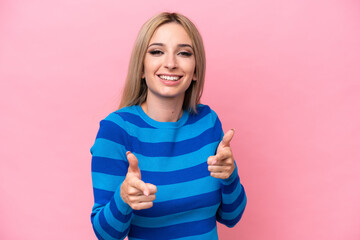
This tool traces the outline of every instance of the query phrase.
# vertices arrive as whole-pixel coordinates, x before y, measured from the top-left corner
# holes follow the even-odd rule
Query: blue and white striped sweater
[[[100,128],[94,144],[91,150],[92,156],[92,175],[95,203],[92,210],[91,219],[96,236],[100,239],[112,240],[123,239],[128,236],[130,240],[141,239],[218,239],[216,224],[216,220],[230,227],[234,226],[241,219],[246,203],[246,197],[243,187],[240,182],[236,169],[229,179],[223,180],[211,177],[207,168],[207,158],[215,153],[218,145],[222,138],[223,133],[220,121],[215,113],[207,105],[198,105],[198,114],[194,115],[185,111],[178,122],[158,122],[148,117],[139,106],[134,106],[123,108],[111,114],[100,122]],[[131,151],[138,159],[143,181],[157,185],[156,199],[152,208],[137,211],[130,208],[120,197],[120,186],[126,175],[128,167],[126,151]]]

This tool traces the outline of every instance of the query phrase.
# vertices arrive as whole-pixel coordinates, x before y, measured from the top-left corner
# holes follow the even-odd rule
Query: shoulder
[[[218,116],[215,111],[211,109],[208,105],[202,104],[198,104],[197,107],[197,112],[196,114],[192,113],[189,114],[189,118],[187,124],[197,124],[195,123],[202,124],[206,122],[206,123],[215,124],[216,122],[220,122]]]
[[[197,114],[195,114],[193,115],[197,118],[209,117],[207,118],[214,118],[214,119],[218,118],[218,116],[216,112],[207,105],[203,104],[198,104],[197,107]]]
[[[154,128],[145,121],[141,115],[141,108],[138,104],[133,106],[130,106],[122,108],[111,113],[104,119],[100,123],[100,129],[105,129],[108,131],[113,131],[117,129],[120,131],[125,132],[132,135],[139,129],[145,129]]]
[[[212,109],[211,110],[210,106],[203,104],[198,104],[197,106],[198,114],[211,114],[209,115],[214,116],[218,117],[217,116],[216,112]]]
[[[112,135],[120,131],[126,131],[128,123],[134,121],[132,120],[138,116],[136,112],[136,106],[132,106],[130,107],[126,107],[115,111],[109,114],[103,119],[100,122],[99,134],[97,135],[99,136],[100,133],[109,133],[105,135],[107,135],[111,133]]]
[[[140,106],[136,105],[132,106],[130,106],[122,108],[111,113],[103,120],[100,123],[104,121],[112,122],[113,123],[120,126],[136,126],[141,128],[145,128],[150,127],[143,119],[139,110]]]
[[[131,121],[131,119],[136,118],[138,115],[137,106],[128,106],[130,107],[125,107],[117,110],[109,114],[103,121],[111,121],[116,123],[119,122],[119,123],[125,121]]]

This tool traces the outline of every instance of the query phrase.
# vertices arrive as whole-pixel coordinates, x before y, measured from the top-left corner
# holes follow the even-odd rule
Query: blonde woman
[[[124,239],[127,235],[130,240],[139,239],[218,239],[216,221],[232,227],[240,220],[246,205],[246,197],[243,186],[240,182],[230,144],[235,130],[229,130],[224,136],[219,117],[206,105],[199,104],[203,89],[205,73],[205,54],[202,39],[194,24],[185,16],[175,13],[161,13],[146,22],[141,29],[136,41],[130,61],[128,73],[119,110],[112,113],[100,122],[100,128],[91,151],[92,155],[92,174],[95,203],[92,210],[91,219],[96,236],[100,239]]]

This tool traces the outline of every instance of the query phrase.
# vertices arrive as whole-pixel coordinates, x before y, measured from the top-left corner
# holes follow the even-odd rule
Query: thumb
[[[140,172],[140,170],[138,166],[138,160],[134,154],[129,151],[126,153],[129,164],[128,172],[130,172],[139,174]],[[140,176],[139,176],[140,178],[142,177]]]
[[[230,129],[230,130],[226,132],[220,144],[223,147],[229,147],[230,145],[230,143],[235,133],[235,129]]]

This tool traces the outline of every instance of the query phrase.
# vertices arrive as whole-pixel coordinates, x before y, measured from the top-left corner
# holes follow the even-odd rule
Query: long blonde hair
[[[189,35],[193,45],[195,60],[195,73],[198,81],[193,81],[186,91],[183,105],[183,109],[193,113],[197,113],[196,106],[200,103],[200,99],[203,91],[206,65],[205,52],[201,35],[194,24],[186,17],[178,13],[173,13],[163,12],[149,19],[142,27],[138,35],[131,55],[126,82],[124,87],[121,101],[118,109],[128,106],[139,105],[146,101],[147,93],[147,86],[144,79],[142,79],[142,74],[144,71],[144,59],[150,39],[158,27],[167,23],[175,22],[181,25]]]

